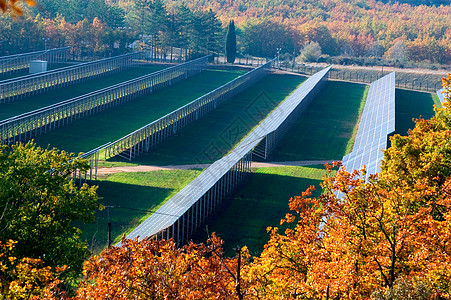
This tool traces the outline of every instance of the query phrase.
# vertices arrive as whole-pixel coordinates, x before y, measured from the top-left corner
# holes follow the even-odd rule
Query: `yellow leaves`
[[[192,243],[177,249],[172,241],[128,240],[122,239],[122,248],[112,247],[97,257],[92,257],[89,262],[85,263],[84,270],[86,276],[77,293],[77,299],[96,299],[115,298],[119,295],[127,295],[127,299],[141,299],[151,297],[177,299],[207,299],[214,298],[229,299],[234,293],[234,278],[237,266],[237,260],[223,257],[221,245],[223,241],[213,234],[206,244],[197,245]],[[244,246],[241,250],[242,263],[249,258],[248,250]]]
[[[451,73],[448,73],[446,77],[442,78],[443,88],[443,89],[442,93],[444,94],[444,98],[446,102],[449,106],[449,102],[451,101]]]
[[[10,254],[14,251],[16,242],[9,240],[6,244],[0,243],[0,268],[4,276],[0,276],[0,290],[2,295],[9,299],[25,299],[29,298],[36,299],[54,299],[54,295],[61,299],[64,296],[56,287],[60,281],[56,279],[58,274],[66,270],[65,266],[61,268],[57,268],[55,274],[49,266],[45,267],[43,261],[39,259],[25,257],[20,260]],[[7,262],[1,258],[7,257]]]

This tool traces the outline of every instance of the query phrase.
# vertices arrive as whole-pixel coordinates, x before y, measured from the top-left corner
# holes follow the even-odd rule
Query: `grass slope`
[[[326,172],[324,166],[317,165],[305,167],[284,167],[262,168],[256,169],[255,173],[251,174],[249,180],[231,199],[227,200],[217,213],[210,218],[208,229],[209,233],[215,232],[226,241],[224,245],[227,255],[234,256],[233,247],[246,245],[252,255],[258,255],[262,250],[269,237],[266,230],[268,226],[278,227],[282,218],[289,212],[288,203],[290,198],[299,195],[311,185],[316,185],[315,197],[319,195],[319,184]],[[195,238],[198,242],[205,240],[207,234],[204,229]]]
[[[115,243],[119,242],[123,234],[129,233],[132,229],[142,222],[168,200],[202,172],[199,170],[171,170],[169,171],[141,172],[137,173],[117,173],[93,182],[92,183],[99,186],[98,193],[101,198],[100,202],[105,206],[117,206],[110,209],[110,218],[112,225],[112,238]],[[95,253],[102,249],[107,245],[107,229],[108,209],[96,212],[96,219],[94,223],[88,224],[78,224],[82,230],[82,238],[88,242]]]
[[[1,120],[40,108],[85,94],[106,87],[128,80],[152,73],[157,71],[163,69],[163,66],[149,64],[125,70],[118,73],[114,73],[104,77],[96,78],[60,89],[54,90],[34,96],[14,101],[14,102],[0,104],[0,120]]]
[[[341,160],[344,155],[351,151],[354,137],[359,120],[359,116],[363,108],[367,92],[367,87],[361,84],[332,81],[328,81],[309,106],[293,125],[284,138],[279,144],[270,160],[277,161],[320,160]]]
[[[434,104],[437,106],[441,106],[438,98],[435,94],[401,89],[396,89],[395,98],[396,99],[395,106],[395,112],[396,116],[395,125],[396,130],[395,133],[402,135],[407,135],[408,130],[413,128],[414,126],[413,118],[419,118],[430,119],[434,114],[433,108]]]
[[[139,155],[133,162],[140,164],[167,165],[204,163],[211,163],[224,156],[257,125],[298,86],[304,81],[304,77],[292,75],[279,75],[271,74],[250,88],[224,103],[215,110],[196,122],[191,124],[180,131],[174,136],[167,139],[151,152]],[[109,161],[120,162],[121,158],[117,157]]]
[[[88,151],[111,141],[114,141],[135,130],[165,115],[242,74],[243,71],[213,71],[205,71],[200,74],[183,81],[176,83],[172,86],[134,100],[123,105],[117,106],[102,112],[76,121],[64,127],[55,130],[36,138],[36,142],[41,146],[45,147],[50,146],[76,153]]]

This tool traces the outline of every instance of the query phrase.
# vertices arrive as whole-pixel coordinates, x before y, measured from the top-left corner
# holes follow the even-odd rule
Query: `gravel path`
[[[99,168],[97,174],[100,175],[107,175],[122,172],[149,172],[163,170],[173,170],[180,169],[184,170],[191,169],[204,169],[210,166],[210,164],[192,164],[190,165],[180,165],[158,166],[147,165],[133,166],[129,166],[106,168]],[[315,165],[319,164],[323,165],[327,163],[331,163],[335,160],[311,160],[309,161],[298,161],[276,162],[252,162],[251,166],[252,168],[271,167],[298,166],[302,166]]]

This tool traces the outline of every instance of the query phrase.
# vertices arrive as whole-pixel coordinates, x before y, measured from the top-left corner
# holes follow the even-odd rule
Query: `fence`
[[[10,144],[31,139],[33,137],[58,127],[63,126],[73,121],[82,117],[100,112],[111,107],[141,96],[170,85],[174,82],[179,81],[202,71],[206,66],[208,60],[208,56],[198,59],[146,75],[93,92],[30,112],[1,121],[0,122],[0,140],[2,144]]]
[[[395,84],[397,88],[409,89],[414,90],[430,92],[434,92],[441,88],[441,77],[443,77],[447,74],[439,75],[441,74],[422,74],[398,71],[397,69],[396,74],[396,80]],[[390,72],[383,71],[383,67],[380,71],[376,70],[354,69],[344,69],[332,68],[329,73],[328,78],[332,79],[369,84],[385,76]],[[294,72],[302,74],[310,75],[317,72],[322,67],[317,67],[298,64],[294,66],[290,64],[282,63],[281,62],[280,69]]]
[[[105,75],[131,67],[136,64],[136,59],[141,58],[142,52],[137,52],[118,56],[80,64],[42,73],[28,75],[17,78],[6,80],[0,82],[0,103],[5,102],[9,102],[37,94],[47,91],[90,79],[94,77]]]
[[[16,72],[24,69],[29,67],[29,62],[32,60],[39,59],[48,61],[49,64],[64,62],[67,60],[67,51],[72,47],[64,47],[62,48],[58,48],[41,51],[12,55],[0,57],[0,74],[6,74]]]
[[[159,119],[139,129],[112,143],[103,150],[105,153],[105,159],[118,155],[130,160],[134,158],[137,154],[148,151],[164,139],[176,133],[179,129],[196,120],[214,109],[223,102],[247,88],[259,80],[267,74],[274,61],[271,61],[247,73],[212,91]]]
[[[317,92],[321,85],[317,85],[324,80],[330,68],[326,68],[310,78],[303,84],[280,105],[252,132],[229,154],[214,163],[172,198],[128,235],[127,239],[152,237],[158,239],[167,239],[172,238],[179,245],[188,241],[191,234],[200,226],[219,203],[239,185],[250,171],[250,165],[255,147],[263,141],[270,133],[279,138],[291,122],[293,112],[296,116],[305,106],[303,100],[311,100],[311,95]]]

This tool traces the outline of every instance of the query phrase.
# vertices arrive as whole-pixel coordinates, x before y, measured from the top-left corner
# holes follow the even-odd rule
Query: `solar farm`
[[[193,239],[202,239],[214,230],[226,239],[226,247],[248,244],[252,253],[257,254],[262,248],[267,226],[278,226],[278,222],[288,211],[288,198],[302,193],[311,184],[318,185],[324,173],[323,162],[338,160],[349,170],[367,166],[368,174],[377,173],[383,149],[389,147],[389,136],[395,133],[405,134],[413,117],[427,117],[432,114],[433,104],[439,105],[438,94],[420,93],[395,89],[395,72],[366,85],[328,80],[329,66],[308,78],[294,74],[274,72],[274,61],[247,69],[234,68],[218,70],[204,57],[176,65],[151,64],[140,59],[142,54],[138,52],[34,74],[0,80],[0,139],[2,144],[12,144],[33,139],[43,148],[52,147],[76,153],[81,152],[91,165],[89,172],[73,174],[77,183],[87,181],[98,185],[102,203],[108,209],[98,212],[94,224],[80,224],[84,237],[96,252],[112,242],[118,243],[122,235],[132,238],[172,238],[179,246]],[[64,51],[56,49],[54,61],[65,60]],[[4,67],[7,73],[27,63],[22,57],[17,66]],[[112,223],[112,236],[107,240],[107,223]],[[120,167],[134,169],[139,172],[120,172]],[[254,167],[255,162],[272,164]],[[155,170],[149,171],[148,166],[161,166]],[[405,103],[413,97],[417,104]]]

